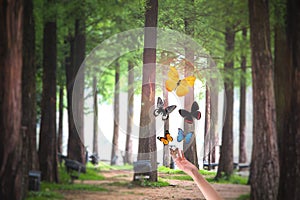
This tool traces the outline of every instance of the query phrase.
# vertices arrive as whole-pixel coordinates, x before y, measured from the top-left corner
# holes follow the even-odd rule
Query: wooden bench
[[[151,161],[149,160],[139,160],[133,163],[134,171],[134,179],[132,180],[136,181],[140,179],[150,179],[150,174],[152,170],[151,163]]]
[[[82,173],[86,173],[86,169],[85,165],[75,160],[67,159],[63,159],[65,160],[65,164],[67,171],[69,174],[71,178],[72,184],[74,181],[74,180],[79,178],[81,172]]]

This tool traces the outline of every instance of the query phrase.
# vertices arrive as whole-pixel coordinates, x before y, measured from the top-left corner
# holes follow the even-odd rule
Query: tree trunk
[[[168,145],[164,145],[163,148],[163,166],[168,167],[170,167],[170,146]],[[167,87],[163,87],[163,95],[164,105],[165,107],[168,106],[168,92],[166,88]],[[168,119],[164,121],[164,132],[165,134],[166,130],[169,130],[169,117]],[[168,68],[163,66],[163,76],[166,77],[169,69]],[[167,58],[167,53],[163,52],[161,54],[162,60],[168,59]],[[168,66],[170,66],[170,62],[169,62],[165,64]],[[164,86],[164,83],[163,84]]]
[[[22,103],[21,96],[22,62],[23,18],[23,1],[1,1],[0,4],[0,61],[0,128],[1,132],[0,137],[0,199],[18,200],[24,198],[23,193],[24,186],[22,184],[23,168],[21,160],[22,145],[21,124],[21,111]]]
[[[28,155],[29,160],[26,161],[29,170],[37,170],[39,167],[37,150],[36,137],[36,81],[35,77],[36,73],[36,67],[34,62],[35,56],[35,33],[34,26],[35,26],[33,14],[33,4],[32,0],[30,0],[24,5],[24,9],[23,44],[23,58],[22,81],[22,126],[26,128],[26,132],[28,139]]]
[[[211,146],[211,134],[210,130],[211,114],[211,99],[209,87],[210,86],[206,85],[206,93],[205,100],[206,98],[205,105],[205,118],[204,135],[204,149],[203,158],[203,162],[207,162],[209,165],[208,169],[210,170],[211,156],[210,148]]]
[[[232,59],[229,59],[230,54],[234,51],[235,33],[232,28],[226,27],[225,40],[226,44],[225,55],[225,59],[226,59],[224,67],[228,74],[232,75],[231,77],[225,80],[226,113],[225,121],[222,133],[222,147],[217,174],[216,178],[221,178],[223,175],[228,178],[233,172],[233,101],[234,95],[233,93],[234,89],[233,80],[233,71],[234,63]]]
[[[84,100],[84,70],[79,70],[85,56],[85,25],[84,20],[75,19],[75,38],[70,40],[71,52],[71,57],[70,55],[71,63],[66,65],[67,89],[68,105],[69,127],[68,150],[68,157],[71,159],[76,160],[82,163],[86,163],[85,156],[85,152],[86,152],[84,144],[84,113],[83,108]],[[76,79],[76,93],[73,94],[73,91],[75,83],[75,77]]]
[[[269,15],[268,2],[249,0],[250,39],[252,54],[252,69],[253,91],[253,116],[253,145],[250,174],[251,194],[250,199],[276,199],[278,194],[279,172],[278,151],[277,147],[275,102],[273,78],[273,64],[270,43]]]
[[[132,164],[133,160],[132,155],[132,142],[131,138],[133,122],[134,106],[134,74],[133,63],[132,61],[128,61],[128,102],[127,121],[127,133],[126,137],[125,156],[125,163]]]
[[[118,157],[117,155],[118,149],[119,130],[119,103],[120,105],[119,95],[120,87],[119,82],[120,68],[120,64],[118,60],[115,65],[115,80],[114,99],[114,126],[113,133],[112,146],[111,161],[111,165],[115,165]]]
[[[218,105],[219,99],[218,101],[219,93],[219,81],[218,77],[213,77],[211,78],[210,79],[210,114],[211,122],[210,126],[211,144],[211,149],[210,147],[211,155],[211,161],[212,163],[216,163],[216,155],[217,151],[216,147],[219,145],[219,141],[218,114],[219,113],[218,108],[219,107]],[[213,67],[211,62],[210,60],[209,66],[210,64],[210,68],[212,68]]]
[[[158,7],[158,0],[150,0],[146,2],[145,23],[144,41],[143,64],[142,92],[141,103],[140,124],[139,135],[138,160],[150,160],[151,162],[152,171],[150,173],[150,181],[157,181],[157,162],[156,133],[155,120],[151,120],[149,113],[151,108],[155,106],[155,92],[156,70],[156,50],[157,30],[153,27],[157,27]],[[151,27],[153,28],[146,28]]]
[[[93,154],[99,155],[98,154],[98,101],[97,94],[98,96],[97,87],[97,78],[95,75],[93,78],[93,86],[94,108],[94,113],[93,130]]]
[[[240,122],[239,129],[240,133],[239,142],[239,163],[246,163],[247,161],[246,142],[246,97],[246,85],[245,81],[246,69],[246,57],[247,56],[243,55],[241,57],[241,67],[240,86]],[[247,36],[247,30],[245,27],[242,32],[243,36],[243,40],[246,40]]]
[[[185,157],[198,168],[199,168],[197,152],[196,139],[195,128],[194,123],[192,126],[186,123],[184,123],[184,131],[187,132],[194,132],[193,137],[190,143],[189,144],[183,143],[183,149]],[[186,110],[190,110],[191,106],[194,101],[194,87],[192,87],[191,89],[190,87],[190,92],[185,96],[184,107]],[[194,52],[187,48],[186,50],[185,48],[185,56],[186,62],[194,63]],[[185,30],[186,34],[191,35],[193,35],[193,28],[190,24],[189,18],[184,20]],[[185,77],[192,75],[194,71],[194,66],[193,66],[186,64],[185,67]],[[193,1],[189,2],[193,4]]]
[[[300,64],[299,54],[300,50],[300,28],[299,24],[300,20],[299,13],[300,9],[298,1],[290,0],[287,3],[287,8],[286,10],[281,7],[276,7],[277,19],[278,21],[275,27],[275,60],[274,77],[276,101],[277,124],[279,151],[280,165],[280,175],[278,197],[277,199],[300,199],[300,193],[299,182],[300,174],[299,170],[300,162],[300,153],[298,145],[300,136],[300,123],[299,119],[300,111],[300,99],[299,95],[300,87],[300,80],[299,82],[300,72],[299,70]],[[286,16],[286,24],[282,24],[283,19],[280,16]],[[280,2],[285,4],[285,1]]]
[[[47,21],[44,26],[43,41],[43,90],[42,95],[41,118],[40,140],[39,143],[39,158],[40,168],[42,176],[42,180],[50,182],[58,182],[57,150],[56,122],[56,67],[57,53],[56,46],[57,42],[56,27],[56,20],[52,21]]]
[[[57,138],[58,137],[57,141],[58,147],[58,153],[61,153],[62,155],[63,149],[63,145],[62,147],[63,141],[63,112],[64,104],[63,106],[64,92],[64,87],[62,86],[60,86],[59,93],[59,115],[58,130],[58,134]]]

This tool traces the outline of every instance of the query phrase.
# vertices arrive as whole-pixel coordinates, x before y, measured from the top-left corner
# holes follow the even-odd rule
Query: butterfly
[[[196,120],[200,120],[201,116],[201,112],[199,110],[199,106],[197,102],[195,101],[194,101],[191,107],[191,112],[187,111],[188,110],[181,109],[179,110],[179,114],[184,118],[186,123],[192,124],[193,122],[193,118],[198,119]]]
[[[171,148],[169,149],[170,151],[171,156],[177,157],[175,156],[177,155],[179,150],[178,149],[178,148],[175,149]]]
[[[194,133],[190,132],[186,134],[184,132],[181,128],[178,128],[178,132],[177,141],[180,142],[184,140],[185,140],[185,142],[186,144],[190,142],[192,138],[193,134]]]
[[[161,141],[161,143],[162,141],[164,145],[168,145],[170,141],[171,143],[173,140],[173,138],[170,134],[168,130],[166,130],[165,133],[165,137],[157,137],[157,139]]]
[[[162,116],[162,120],[167,120],[169,118],[169,114],[177,107],[176,105],[172,105],[165,108],[164,107],[164,103],[160,97],[158,97],[157,103],[157,107],[159,108],[155,109],[153,113],[155,117],[156,117],[161,114]]]
[[[175,67],[170,67],[170,69],[168,73],[168,78],[165,83],[166,89],[170,92],[174,90],[176,90],[176,93],[178,97],[185,96],[189,91],[189,87],[193,87],[195,82],[196,78],[195,76],[189,76],[181,80],[180,81],[178,72]]]

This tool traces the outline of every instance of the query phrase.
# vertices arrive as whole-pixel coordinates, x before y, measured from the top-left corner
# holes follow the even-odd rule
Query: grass
[[[239,200],[250,200],[250,194],[244,194],[240,196],[236,199]]]
[[[158,181],[156,182],[152,182],[147,180],[143,180],[139,181],[138,182],[139,185],[145,187],[163,187],[171,185],[166,181],[163,179],[159,177],[158,176]]]
[[[62,190],[91,191],[107,191],[107,189],[103,188],[98,185],[82,184],[70,184],[71,181],[70,176],[67,172],[65,166],[64,168],[64,164],[63,164],[59,166],[59,176],[60,182],[59,184],[53,183],[41,182],[41,191],[35,192],[29,192],[27,197],[26,200],[51,200],[64,199],[63,195],[56,191]],[[89,163],[86,167],[86,173],[80,173],[79,180],[104,180],[104,176],[99,173],[99,170]]]
[[[112,166],[104,162],[99,162],[97,169],[101,170],[102,171],[117,170],[131,170],[133,169],[133,165],[127,165],[129,164],[123,165],[114,165]]]
[[[26,200],[55,200],[64,199],[64,196],[61,194],[57,192],[51,191],[46,191],[34,192],[30,191],[28,194],[28,198],[27,196]]]
[[[163,166],[159,166],[158,168],[158,172],[170,174],[185,174],[182,170],[176,169],[171,169],[167,167]]]
[[[201,169],[203,170],[199,170],[199,174],[200,173],[205,177],[208,182],[213,183],[232,184],[238,184],[247,185],[248,181],[248,177],[245,177],[234,174],[229,178],[223,178],[216,180],[215,181],[216,172],[214,171],[209,171],[205,170]],[[191,181],[193,180],[190,176],[185,174],[182,170],[175,169],[171,169],[163,166],[159,166],[161,167],[158,167],[158,172],[169,174],[170,174],[170,176],[169,176],[164,177],[168,179],[181,180],[186,180]],[[173,176],[171,176],[171,174],[180,174],[180,177],[179,175]]]
[[[216,181],[214,177],[212,177],[206,178],[208,182],[214,183],[231,184],[236,184],[247,185],[248,181],[248,177],[238,176],[240,175],[234,174],[232,175],[228,178],[224,177],[225,178],[221,178],[217,180]]]

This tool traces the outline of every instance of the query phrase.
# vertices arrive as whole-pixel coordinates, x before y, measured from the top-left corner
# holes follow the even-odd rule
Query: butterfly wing
[[[193,122],[193,119],[191,113],[189,111],[182,109],[180,109],[179,112],[179,114],[186,120],[184,121],[190,124],[194,123]]]
[[[187,144],[191,141],[193,134],[194,133],[190,132],[186,134],[185,139],[186,144]]]
[[[161,143],[162,141],[164,145],[166,145],[170,142],[164,137],[157,137],[157,139],[161,141]]]
[[[184,133],[182,129],[178,128],[178,132],[177,141],[180,142],[184,139]]]
[[[186,80],[184,79],[180,81],[178,86],[176,90],[176,95],[180,97],[184,96],[189,93],[189,86]]]
[[[195,101],[194,101],[191,108],[191,115],[198,120],[200,120],[201,116],[201,112],[199,110],[199,106],[197,102]]]
[[[178,72],[175,67],[170,67],[170,69],[168,73],[168,78],[165,83],[166,89],[170,92],[176,89],[178,81],[179,81],[179,76]]]
[[[176,105],[174,105],[166,107],[163,111],[163,115],[162,118],[163,120],[167,120],[169,117],[169,113],[171,113],[176,107]]]
[[[168,141],[172,142],[173,141],[173,137],[169,134],[171,133],[166,133],[166,136],[165,136]]]
[[[196,78],[195,76],[189,76],[183,79],[184,80],[185,80],[190,87],[193,87],[195,82]]]
[[[164,104],[164,103],[160,97],[158,97],[157,102],[157,107],[159,108],[163,108]]]

